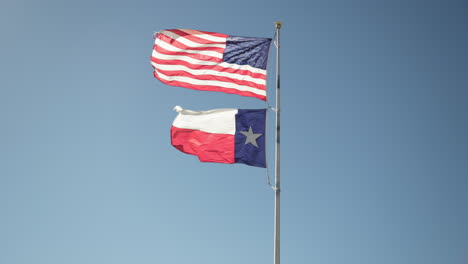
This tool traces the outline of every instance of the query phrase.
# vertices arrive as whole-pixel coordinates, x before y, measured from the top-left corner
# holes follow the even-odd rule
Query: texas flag
[[[173,109],[179,113],[173,123],[171,129],[171,144],[180,151],[189,154],[196,155],[201,162],[233,163],[242,163],[247,165],[266,168],[265,143],[266,109],[217,109],[205,111],[199,111],[185,110],[178,106]]]

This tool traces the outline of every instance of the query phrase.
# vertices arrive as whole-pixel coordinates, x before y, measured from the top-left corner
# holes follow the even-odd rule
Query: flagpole
[[[274,264],[280,264],[280,29],[283,23],[278,21],[275,24],[276,32],[276,36],[275,45],[277,49],[276,58],[277,61],[276,66],[276,137],[275,160],[275,184],[274,188],[275,194],[275,202],[274,225]]]

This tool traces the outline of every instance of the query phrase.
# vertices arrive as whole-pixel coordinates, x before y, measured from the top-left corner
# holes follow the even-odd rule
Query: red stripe
[[[228,68],[217,65],[204,65],[192,64],[188,62],[181,60],[167,60],[159,59],[155,57],[151,56],[151,61],[158,64],[173,65],[182,65],[187,67],[191,69],[201,70],[205,69],[208,70],[213,70],[221,72],[232,73],[249,76],[253,78],[266,80],[266,74],[259,73],[255,73],[248,70],[240,70],[232,68]]]
[[[203,75],[194,75],[185,71],[180,70],[178,71],[167,71],[159,69],[158,68],[158,72],[160,72],[165,75],[170,76],[180,76],[187,77],[199,80],[211,80],[225,82],[245,86],[262,90],[266,90],[266,89],[265,85],[258,84],[250,81],[240,80],[227,77],[212,75],[207,74]]]
[[[194,155],[198,157],[200,161],[205,162],[230,163],[235,163],[235,151],[234,147],[235,137],[234,135],[209,133],[197,130],[178,128],[172,125],[171,130],[171,144],[176,148],[182,152]]]
[[[177,34],[185,37],[190,36],[195,36],[200,33],[213,36],[216,37],[225,38],[229,37],[229,35],[220,33],[209,32],[205,31],[193,30],[189,30],[183,29],[186,30],[184,31],[180,30],[178,29],[169,29],[171,30],[166,30]],[[205,39],[197,38],[200,39],[203,41],[210,41]],[[210,43],[214,43],[212,42],[207,42]],[[184,32],[187,31],[189,32]],[[201,41],[200,43],[202,43]]]
[[[178,52],[170,51],[163,48],[157,45],[154,45],[154,50],[162,54],[169,55],[178,55],[190,57],[195,59],[200,60],[206,61],[219,62],[217,63],[223,62],[222,58],[213,57],[208,55],[204,55],[199,53],[194,53]]]
[[[214,47],[191,47],[184,44],[178,41],[177,40],[162,34],[159,34],[158,37],[160,40],[165,42],[168,43],[168,44],[181,49],[203,51],[210,51],[217,52],[221,54],[225,53],[224,52],[224,48]]]
[[[224,44],[227,42],[225,41],[221,42],[217,42],[201,38],[196,36],[197,35],[187,33],[180,30],[167,30],[181,36],[194,42],[200,43],[203,44]],[[222,38],[227,38],[227,34],[226,36],[222,36]],[[158,35],[159,37],[159,34]]]
[[[177,81],[167,81],[163,79],[158,76],[156,71],[154,71],[154,76],[162,82],[168,85],[182,87],[196,90],[209,91],[214,91],[227,93],[232,94],[237,94],[242,96],[253,97],[266,101],[266,96],[261,95],[246,91],[240,91],[233,88],[227,88],[218,86],[206,85],[197,85],[189,83]]]

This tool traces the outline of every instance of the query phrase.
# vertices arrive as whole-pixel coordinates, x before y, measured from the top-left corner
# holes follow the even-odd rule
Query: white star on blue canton
[[[253,133],[253,132],[251,127],[250,126],[248,131],[238,131],[247,137],[246,138],[245,144],[251,143],[253,145],[258,148],[257,141],[255,140],[263,134],[257,134]]]

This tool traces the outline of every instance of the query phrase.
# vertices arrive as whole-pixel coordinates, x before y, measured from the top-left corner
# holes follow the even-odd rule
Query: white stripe
[[[173,32],[168,31],[164,31],[160,34],[162,34],[175,40],[187,46],[192,47],[216,47],[220,48],[225,49],[226,45],[225,40],[224,43],[219,43],[205,44],[194,42],[188,39],[187,39],[183,36],[181,36]]]
[[[240,91],[245,91],[253,93],[258,95],[265,96],[266,96],[266,91],[242,85],[238,85],[233,83],[220,81],[210,80],[200,80],[188,77],[182,76],[167,76],[161,73],[155,69],[155,70],[160,78],[165,80],[168,81],[176,81],[188,83],[196,85],[218,86],[224,88],[232,89]]]
[[[217,109],[206,111],[197,111],[185,110],[178,106],[174,108],[179,114],[175,119],[172,125],[179,128],[188,129],[193,129],[202,131],[210,133],[225,134],[229,134],[234,135],[236,128],[235,116],[239,109]]]
[[[174,65],[158,64],[154,62],[151,62],[152,66],[160,70],[171,71],[184,71],[194,75],[211,75],[230,78],[243,81],[247,81],[255,83],[261,85],[266,85],[266,80],[257,78],[254,78],[247,75],[244,75],[232,73],[221,72],[214,70],[208,70],[191,69],[185,66],[181,65]]]
[[[161,47],[167,50],[177,52],[182,52],[195,54],[199,54],[213,57],[222,59],[223,58],[223,54],[218,52],[210,51],[204,51],[192,50],[182,49],[169,44],[159,39],[156,39],[155,42],[156,45]]]
[[[196,30],[183,29],[179,29],[179,30],[184,32],[195,36],[209,41],[216,42],[226,42],[226,38],[222,37],[218,37],[203,33],[203,32]]]
[[[217,65],[226,68],[230,68],[238,70],[245,70],[249,71],[253,73],[258,73],[266,75],[266,70],[255,68],[249,65],[242,65],[234,64],[223,62],[220,63],[209,61],[198,60],[187,56],[179,55],[170,55],[162,54],[153,49],[153,51],[152,56],[158,59],[171,61],[169,60],[180,60],[185,61],[191,64],[200,65],[213,65],[213,66]]]

